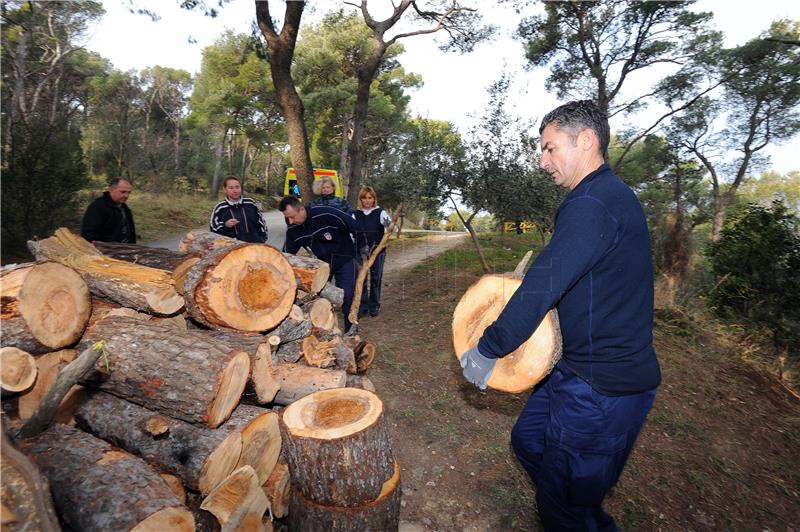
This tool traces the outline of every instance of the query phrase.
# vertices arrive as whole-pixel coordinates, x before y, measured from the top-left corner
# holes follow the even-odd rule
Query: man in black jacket
[[[94,200],[88,207],[84,215],[81,227],[81,236],[91,242],[107,242],[136,243],[135,227],[132,212],[125,203],[133,190],[130,182],[122,178],[115,178],[110,181],[106,192],[100,197]]]

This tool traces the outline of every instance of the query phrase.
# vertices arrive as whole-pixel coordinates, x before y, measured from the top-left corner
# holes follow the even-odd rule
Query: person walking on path
[[[288,224],[283,252],[295,254],[302,248],[308,249],[314,256],[330,265],[331,275],[335,280],[337,286],[343,289],[343,298],[344,328],[346,333],[350,328],[351,323],[348,318],[354,294],[356,270],[355,261],[356,255],[354,241],[359,229],[353,217],[334,207],[322,206],[311,206],[307,208],[294,196],[286,196],[280,202],[279,209],[283,214]]]
[[[348,214],[354,214],[350,205],[346,200],[335,195],[336,189],[336,183],[329,177],[323,177],[314,181],[312,185],[312,190],[317,197],[308,206],[327,206],[337,208]]]
[[[357,241],[360,256],[364,264],[383,237],[386,229],[391,223],[391,219],[387,212],[378,205],[376,192],[372,187],[366,186],[360,190],[358,208],[355,212],[355,218],[360,228]],[[386,254],[385,247],[377,256],[369,271],[369,282],[365,278],[359,309],[359,316],[368,312],[370,316],[378,316],[380,309],[380,299],[382,279]]]
[[[225,198],[216,205],[212,211],[209,228],[212,232],[245,242],[256,243],[266,243],[268,236],[268,229],[259,205],[256,201],[247,197],[242,197],[242,188],[239,179],[234,176],[227,176],[222,183],[225,191]]]
[[[497,359],[511,352],[531,336],[551,307],[558,309],[564,354],[548,377],[537,385],[511,432],[513,450],[535,484],[538,512],[545,530],[617,531],[616,521],[601,508],[605,496],[617,481],[652,404],[662,376],[652,342],[653,278],[649,235],[643,210],[633,191],[617,177],[605,161],[610,134],[607,116],[591,101],[576,101],[560,106],[545,116],[540,127],[542,155],[540,167],[552,176],[556,184],[571,190],[556,212],[554,236],[544,248],[495,322],[486,328],[476,347],[463,354],[461,362],[466,379],[484,389]]]
[[[124,178],[114,178],[109,183],[106,191],[89,205],[85,212],[81,226],[81,236],[90,242],[105,242],[136,243],[135,225],[132,213],[126,203],[132,191],[132,184]]]

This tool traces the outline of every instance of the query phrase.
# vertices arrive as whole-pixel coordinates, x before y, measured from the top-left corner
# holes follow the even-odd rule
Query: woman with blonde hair
[[[355,212],[355,217],[361,231],[358,235],[359,250],[362,256],[369,256],[384,236],[385,228],[389,226],[391,220],[387,212],[378,206],[376,192],[371,186],[364,186],[359,193],[358,208]],[[370,316],[378,316],[380,309],[380,302],[381,284],[386,251],[385,247],[376,258],[370,269],[369,283],[365,278],[359,309],[359,316],[368,312]]]
[[[313,206],[328,206],[337,208],[348,214],[353,214],[352,208],[346,200],[335,195],[336,189],[336,185],[333,179],[329,177],[321,177],[313,182],[312,186],[312,190],[317,197],[308,205]]]

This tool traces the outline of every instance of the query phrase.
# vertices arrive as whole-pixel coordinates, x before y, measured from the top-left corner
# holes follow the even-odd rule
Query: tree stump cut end
[[[338,439],[358,433],[377,422],[383,411],[382,401],[376,395],[368,391],[354,388],[342,388],[316,392],[289,405],[283,413],[283,421],[292,434],[296,436],[328,440]]]
[[[561,337],[556,310],[551,310],[528,340],[513,352],[498,360],[494,370],[487,384],[490,388],[511,393],[518,393],[531,388],[549,373],[561,355]],[[495,321],[511,297],[521,284],[521,280],[501,275],[485,275],[469,288],[464,294],[455,309],[452,324],[453,343],[456,357],[460,360],[463,353],[476,346],[485,329]]]
[[[5,391],[14,393],[24,391],[33,386],[38,374],[38,370],[36,362],[33,356],[22,350],[12,347],[3,347],[0,351],[0,387]]]

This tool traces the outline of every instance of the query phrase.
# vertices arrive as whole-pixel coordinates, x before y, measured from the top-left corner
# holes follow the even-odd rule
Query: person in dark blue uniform
[[[225,191],[225,198],[215,206],[212,212],[209,227],[212,232],[245,242],[254,243],[266,243],[268,236],[268,229],[259,205],[252,198],[242,197],[242,188],[239,179],[234,176],[227,176],[222,183]]]
[[[368,258],[384,236],[385,228],[390,225],[391,219],[386,211],[377,205],[377,195],[373,187],[365,186],[359,191],[359,203],[358,208],[355,212],[355,218],[360,228],[357,242],[361,256]],[[382,278],[386,253],[385,247],[376,257],[370,269],[369,276],[369,283],[365,278],[359,309],[359,315],[369,312],[369,316],[378,316],[380,309],[380,298]]]
[[[566,103],[546,115],[540,127],[542,154],[540,165],[558,184],[571,190],[558,209],[552,239],[535,260],[519,287],[495,322],[485,330],[476,347],[463,354],[461,361],[465,378],[484,389],[497,359],[511,352],[529,338],[550,308],[558,309],[564,354],[549,376],[537,385],[511,432],[512,448],[535,484],[538,513],[546,530],[618,530],[613,518],[602,510],[603,499],[618,479],[654,399],[661,377],[652,339],[653,277],[649,236],[643,209],[632,190],[622,182],[605,162],[610,135],[607,117],[591,100]]]
[[[356,268],[355,263],[356,254],[354,241],[358,231],[358,227],[353,217],[334,207],[322,206],[310,206],[306,208],[298,199],[292,196],[286,196],[280,201],[279,208],[288,222],[284,247],[285,252],[295,254],[302,248],[308,249],[317,258],[329,264],[337,286],[343,289],[343,298],[344,328],[346,333],[350,328],[351,324],[348,317],[354,294]]]

